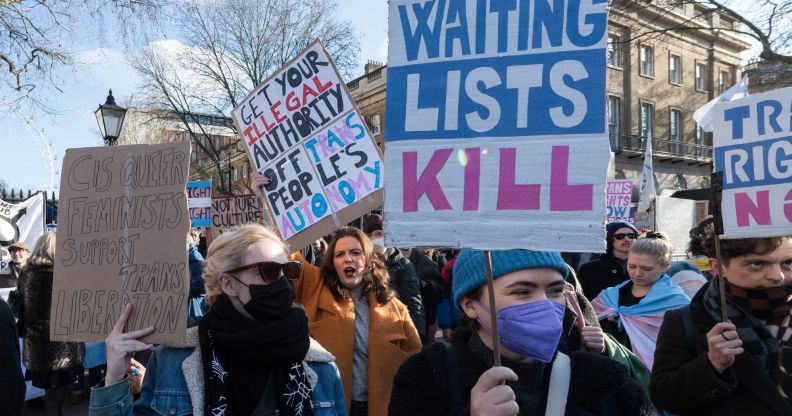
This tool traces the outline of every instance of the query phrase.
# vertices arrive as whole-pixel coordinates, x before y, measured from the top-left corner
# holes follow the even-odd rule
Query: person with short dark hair
[[[792,395],[792,378],[788,375],[792,368],[790,314],[792,303],[792,236],[720,240],[723,279],[714,279],[694,296],[689,307],[667,312],[659,332],[650,389],[653,400],[662,410],[681,415],[792,415],[792,405],[787,397]],[[713,270],[718,270],[718,262],[715,258],[715,231],[710,226],[703,244]],[[725,283],[727,318],[723,318],[719,284]]]
[[[626,222],[613,222],[606,225],[606,233],[607,251],[597,259],[581,266],[577,276],[587,299],[592,300],[597,297],[602,290],[622,283],[630,279],[627,270],[627,259],[629,250],[632,244],[638,237],[638,231],[634,226]]]

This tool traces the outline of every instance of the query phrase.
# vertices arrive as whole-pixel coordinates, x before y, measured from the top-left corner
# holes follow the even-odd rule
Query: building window
[[[617,148],[613,145],[618,144],[618,136],[620,132],[621,104],[621,98],[616,96],[608,96],[607,107],[608,130],[612,145],[612,149]]]
[[[731,86],[729,73],[725,71],[720,71],[719,73],[718,84],[718,93],[721,94],[725,92]]]
[[[695,70],[695,86],[696,90],[701,91],[707,91],[706,84],[706,72],[707,66],[703,63],[696,63]]]
[[[646,45],[640,45],[640,75],[647,76],[654,76],[653,63],[653,55],[654,51],[652,46]]]
[[[653,104],[649,103],[641,103],[641,137],[645,139],[653,139],[654,123],[654,108]]]
[[[381,132],[381,126],[380,115],[378,114],[374,114],[376,115],[372,115],[369,119],[369,128],[372,135],[373,136],[379,135]]]
[[[670,83],[679,85],[682,84],[682,77],[681,58],[680,56],[671,54],[669,57],[669,81]]]
[[[620,37],[617,35],[609,34],[607,40],[607,65],[615,67],[622,67],[622,46]]]
[[[676,189],[687,189],[687,184],[686,180],[682,174],[678,174],[676,175],[675,175],[672,181],[672,186]]]
[[[707,157],[707,152],[705,148],[705,132],[702,127],[697,125],[696,128],[696,138],[695,136],[697,151],[697,155],[700,157]]]
[[[680,154],[681,150],[681,141],[682,131],[681,133],[682,125],[682,116],[680,110],[672,109],[670,112],[670,120],[669,124],[670,140],[670,150],[672,154]]]

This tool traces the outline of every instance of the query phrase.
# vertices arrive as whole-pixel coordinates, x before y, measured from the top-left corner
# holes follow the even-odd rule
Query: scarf
[[[205,383],[205,415],[250,415],[254,413],[264,394],[268,394],[268,384],[274,391],[274,402],[280,414],[290,416],[313,416],[311,399],[312,389],[306,377],[303,360],[310,346],[306,313],[300,307],[293,307],[284,319],[270,322],[258,322],[247,318],[239,313],[225,294],[216,298],[209,311],[199,324],[199,338]]]
[[[631,279],[618,285],[602,291],[592,303],[597,314],[599,320],[609,318],[618,320],[619,328],[623,328],[627,332],[634,354],[651,370],[653,365],[654,355],[660,327],[662,323],[665,311],[682,307],[690,303],[690,300],[681,287],[675,284],[667,274],[663,274],[654,284],[645,297],[636,305],[625,307],[619,305],[619,288],[631,283]]]
[[[785,309],[785,315],[780,317],[779,322],[789,321],[789,304],[779,305],[778,301],[779,293],[776,289],[781,289],[785,294],[788,288],[758,289],[744,289],[727,283],[725,287],[727,294],[727,311],[729,320],[737,327],[738,334],[743,343],[743,347],[748,351],[759,366],[769,374],[773,366],[777,363],[780,350],[779,340],[759,317],[759,315],[771,318],[776,321],[781,311]],[[720,278],[712,281],[702,299],[706,310],[717,323],[722,320],[721,306],[719,290]],[[782,336],[783,331],[779,331],[776,336]]]

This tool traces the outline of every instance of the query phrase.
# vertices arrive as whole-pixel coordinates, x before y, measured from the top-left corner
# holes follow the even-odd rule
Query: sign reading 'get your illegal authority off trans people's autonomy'
[[[329,55],[317,40],[251,92],[241,105],[234,109],[233,117],[254,168],[272,181],[264,190],[268,206],[282,237],[294,249],[299,249],[339,227],[382,205],[383,168],[380,154]]]
[[[607,25],[607,0],[527,0],[506,2],[491,0],[390,0],[389,45],[385,139],[387,144],[385,220],[386,244],[397,247],[420,246],[451,246],[488,249],[526,248],[539,250],[604,251],[605,183],[610,147],[605,131],[605,56]]]

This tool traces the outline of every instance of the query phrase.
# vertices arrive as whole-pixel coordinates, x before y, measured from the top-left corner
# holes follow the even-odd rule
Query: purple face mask
[[[498,309],[496,313],[500,343],[510,351],[544,362],[549,363],[553,358],[563,331],[563,319],[565,312],[565,305],[548,300],[539,301],[513,305]],[[490,326],[481,319],[477,320],[488,330]],[[484,309],[489,309],[479,302]]]

